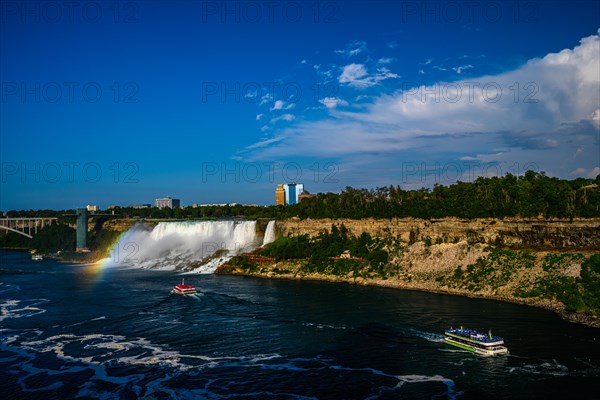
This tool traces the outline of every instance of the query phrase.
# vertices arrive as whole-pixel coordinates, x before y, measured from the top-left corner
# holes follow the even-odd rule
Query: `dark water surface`
[[[187,275],[186,282],[197,286],[201,292],[195,298],[169,295],[170,290],[182,277],[174,272],[64,265],[51,261],[31,261],[27,253],[0,251],[0,390],[2,398],[115,398],[288,399],[507,398],[525,399],[566,398],[579,399],[600,398],[600,330],[570,323],[547,311],[507,303],[391,289],[302,281],[281,281],[213,275]],[[485,330],[504,337],[511,355],[497,358],[483,358],[443,345],[443,330],[450,324]]]

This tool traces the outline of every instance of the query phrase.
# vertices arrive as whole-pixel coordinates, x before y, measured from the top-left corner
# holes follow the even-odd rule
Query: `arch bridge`
[[[31,239],[34,235],[38,233],[38,229],[41,229],[56,222],[57,218],[55,217],[43,217],[39,218],[0,218],[0,229],[15,232]]]

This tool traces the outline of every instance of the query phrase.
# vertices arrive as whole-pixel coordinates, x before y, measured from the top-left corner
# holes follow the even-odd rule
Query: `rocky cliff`
[[[582,277],[582,264],[593,255],[600,253],[600,219],[572,220],[545,220],[489,219],[465,220],[448,218],[440,220],[397,219],[387,220],[366,219],[360,220],[308,220],[292,219],[276,222],[281,236],[315,235],[331,228],[332,224],[345,226],[351,235],[359,235],[364,232],[384,240],[389,257],[385,270],[375,271],[366,267],[361,269],[329,269],[317,272],[307,267],[308,259],[284,260],[255,260],[251,255],[243,265],[226,266],[217,272],[287,279],[312,279],[409,289],[495,299],[527,304],[554,310],[567,319],[600,327],[600,309],[584,304],[598,304],[596,285],[600,278],[600,270]]]
[[[526,220],[522,219],[483,219],[467,220],[452,218],[426,220],[409,218],[399,219],[364,219],[360,220],[344,219],[333,220],[329,219],[321,219],[317,220],[294,218],[277,222],[277,226],[282,236],[293,236],[307,234],[312,236],[331,228],[332,224],[340,225],[344,224],[351,234],[356,235],[366,232],[376,237],[386,238],[390,237],[410,244],[420,241],[434,244],[467,242],[472,245],[477,243],[490,244],[498,246],[534,248],[539,249],[579,249],[600,250],[600,219],[549,220],[541,219]]]

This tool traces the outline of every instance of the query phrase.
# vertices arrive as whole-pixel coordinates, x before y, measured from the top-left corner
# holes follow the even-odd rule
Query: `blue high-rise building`
[[[298,203],[298,198],[299,194],[303,192],[304,190],[303,184],[291,183],[289,184],[284,184],[283,187],[285,191],[285,195],[286,205],[293,205]]]
[[[291,205],[296,204],[297,204],[296,195],[296,184],[288,184],[287,199],[287,204]]]

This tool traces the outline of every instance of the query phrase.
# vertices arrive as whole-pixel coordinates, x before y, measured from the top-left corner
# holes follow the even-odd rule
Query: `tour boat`
[[[476,331],[461,327],[459,328],[454,328],[446,329],[444,341],[447,344],[484,356],[493,356],[507,354],[508,350],[504,345],[503,347],[504,341],[502,337],[492,335],[491,330],[487,335]]]
[[[33,254],[32,256],[32,260],[43,260],[43,256],[39,254]]]
[[[185,295],[196,294],[197,292],[195,287],[191,285],[188,285],[184,283],[184,279],[182,279],[182,283],[175,286],[171,293],[182,295]]]

